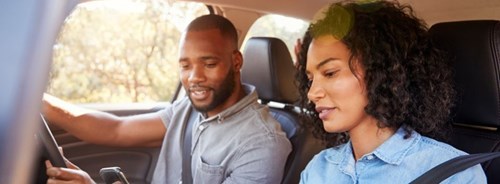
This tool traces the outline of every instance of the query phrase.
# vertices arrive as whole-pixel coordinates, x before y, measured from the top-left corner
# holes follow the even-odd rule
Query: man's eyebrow
[[[214,59],[218,59],[218,57],[214,56],[202,56],[197,59],[198,60],[204,61],[207,60]],[[179,62],[187,61],[191,60],[187,57],[181,57],[180,59],[179,57]]]
[[[219,58],[215,56],[203,56],[199,58],[204,61],[204,60],[217,59]]]

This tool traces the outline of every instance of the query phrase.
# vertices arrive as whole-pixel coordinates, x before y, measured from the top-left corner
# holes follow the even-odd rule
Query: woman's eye
[[[329,78],[335,76],[335,74],[339,71],[337,70],[333,71],[329,71],[324,73],[324,76]]]

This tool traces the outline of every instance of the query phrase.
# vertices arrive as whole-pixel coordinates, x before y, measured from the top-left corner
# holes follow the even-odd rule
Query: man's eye
[[[213,63],[208,63],[210,64],[206,64],[206,67],[211,68],[213,68],[217,65]]]
[[[180,67],[182,69],[188,69],[189,67],[189,65],[187,64],[181,64]]]
[[[307,82],[307,86],[309,89],[312,85],[313,80],[309,79]]]

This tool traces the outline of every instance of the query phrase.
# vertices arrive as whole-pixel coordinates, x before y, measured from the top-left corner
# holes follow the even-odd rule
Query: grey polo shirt
[[[212,117],[204,117],[200,115],[193,126],[192,145],[192,159],[191,159],[193,182],[197,184],[203,183],[212,184],[224,183],[259,184],[276,184],[281,182],[287,157],[291,150],[291,145],[285,134],[281,129],[280,125],[269,113],[269,109],[257,102],[257,94],[254,87],[249,85],[242,85],[247,95],[231,107]],[[161,183],[176,184],[181,182],[182,158],[182,139],[184,123],[189,119],[189,110],[191,106],[190,100],[186,97],[175,102],[170,106],[159,112],[167,130],[163,142],[153,179],[153,183]]]

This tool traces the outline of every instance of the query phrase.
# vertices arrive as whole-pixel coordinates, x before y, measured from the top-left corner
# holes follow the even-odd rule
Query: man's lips
[[[196,100],[202,100],[207,98],[209,94],[210,88],[200,87],[192,87],[194,88],[189,88],[189,93],[191,97],[192,98]]]

